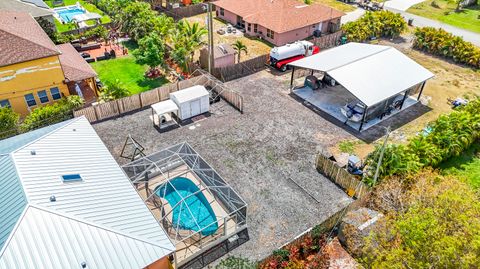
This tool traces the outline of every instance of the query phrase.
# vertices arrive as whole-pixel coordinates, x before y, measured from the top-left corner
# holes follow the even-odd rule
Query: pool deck
[[[228,234],[234,234],[236,229],[236,223],[230,219],[226,222],[226,230],[223,224],[223,219],[228,217],[228,214],[221,203],[216,200],[214,196],[209,190],[204,188],[202,183],[195,174],[189,171],[187,165],[183,165],[172,170],[168,171],[167,175],[160,175],[149,180],[149,188],[153,190],[160,185],[166,182],[170,179],[181,176],[190,179],[200,190],[205,189],[202,193],[206,198],[213,210],[217,219],[219,228],[215,234],[211,236],[204,237],[203,242],[214,239],[219,236],[223,235],[224,231]],[[181,263],[189,258],[194,254],[201,250],[201,245],[203,243],[199,241],[198,236],[194,236],[193,240],[187,240],[183,242],[174,237],[176,236],[174,231],[166,229],[167,233],[177,249],[176,258],[177,263]],[[152,202],[148,202],[147,205],[154,215],[156,219],[160,222],[162,218],[161,212]],[[143,184],[141,184],[136,188],[143,200],[145,200],[148,196]],[[170,212],[172,209],[171,205],[165,199],[157,198],[162,201],[166,213]],[[179,234],[186,237],[191,234],[191,232],[179,230]],[[172,213],[167,216],[168,221],[172,223]]]

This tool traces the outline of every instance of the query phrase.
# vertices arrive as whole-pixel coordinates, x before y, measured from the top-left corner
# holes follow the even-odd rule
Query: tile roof
[[[16,12],[1,10],[0,13],[0,66],[5,66],[13,64],[51,56],[58,55],[60,53],[54,44],[36,21],[30,14],[21,12]]]
[[[18,0],[0,0],[0,10],[4,10],[20,12],[26,12],[30,14],[34,17],[53,16],[54,12],[45,4],[45,6],[41,6],[40,2],[44,1],[26,0],[22,1]],[[38,5],[34,3],[32,2],[38,2]]]
[[[83,80],[89,78],[96,77],[97,73],[93,69],[81,56],[77,51],[69,42],[65,44],[57,45],[57,47],[61,52],[60,57],[59,55],[61,65],[66,79],[69,81],[76,81]]]
[[[298,1],[294,0],[244,0],[240,1],[236,0],[220,0],[212,3],[215,5],[240,16],[247,22],[261,25],[278,33],[288,32],[300,28],[343,16],[345,13],[324,5],[318,4],[305,5]]]

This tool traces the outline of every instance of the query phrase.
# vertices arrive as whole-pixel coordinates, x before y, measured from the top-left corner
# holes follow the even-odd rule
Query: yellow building
[[[27,13],[0,11],[0,106],[10,106],[15,112],[25,115],[37,107],[53,102],[71,94],[75,94],[76,81],[67,78],[60,57],[65,58],[60,49],[54,44],[35,20]],[[81,61],[77,64],[85,69],[85,64],[90,69],[88,74],[82,74],[79,84],[84,84],[84,80],[88,80],[87,87],[93,87],[93,95],[97,96],[97,89],[92,81],[96,74],[77,52],[76,55]],[[70,43],[64,46],[71,46]]]

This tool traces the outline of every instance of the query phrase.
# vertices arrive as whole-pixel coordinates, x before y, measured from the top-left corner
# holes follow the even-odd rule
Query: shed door
[[[191,116],[195,116],[199,114],[201,114],[201,106],[200,99],[198,99],[190,102]]]

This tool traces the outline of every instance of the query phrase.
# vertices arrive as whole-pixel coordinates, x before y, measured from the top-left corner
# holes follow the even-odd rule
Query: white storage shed
[[[198,85],[192,87],[181,90],[176,92],[170,93],[170,98],[179,108],[178,112],[178,116],[180,120],[184,120],[195,116],[209,111],[209,93],[204,86]]]

